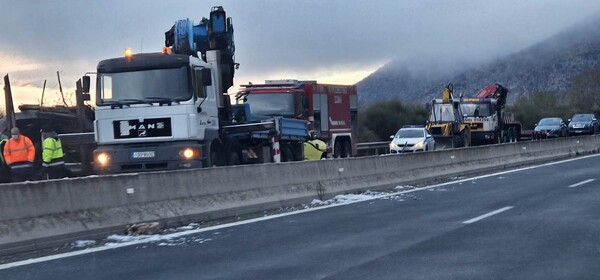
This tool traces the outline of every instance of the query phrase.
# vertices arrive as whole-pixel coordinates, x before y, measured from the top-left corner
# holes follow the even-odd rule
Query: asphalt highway
[[[600,279],[600,155],[582,158],[457,182],[362,202],[241,223],[178,237],[166,242],[149,242],[94,251],[77,255],[63,255],[0,266],[0,279],[284,279]]]

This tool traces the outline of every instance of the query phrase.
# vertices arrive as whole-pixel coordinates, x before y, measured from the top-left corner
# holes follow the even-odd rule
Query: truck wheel
[[[342,153],[342,147],[341,140],[340,142],[339,140],[335,142],[334,147],[334,155],[333,153],[334,158],[340,158]]]
[[[239,155],[238,153],[234,151],[230,151],[229,154],[228,163],[230,166],[239,165],[240,165],[240,160]]]
[[[210,155],[209,163],[209,167],[212,167],[221,166],[221,165],[219,161],[219,153],[217,148],[215,147],[213,148],[211,148]]]
[[[291,148],[292,147],[290,147],[286,145],[282,151],[281,157],[281,161],[284,162],[290,162],[294,160],[294,154]]]
[[[352,151],[351,142],[349,141],[345,141],[343,144],[343,150],[342,157],[351,157],[352,155]]]

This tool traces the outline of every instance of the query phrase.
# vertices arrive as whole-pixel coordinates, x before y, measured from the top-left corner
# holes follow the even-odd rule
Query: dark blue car
[[[561,137],[566,137],[568,132],[567,131],[567,126],[561,118],[542,118],[536,125],[534,131],[539,134],[542,138]]]
[[[568,130],[569,135],[574,135],[589,134],[591,135],[596,133],[599,131],[598,122],[594,114],[575,114],[572,118],[567,121],[569,121]]]

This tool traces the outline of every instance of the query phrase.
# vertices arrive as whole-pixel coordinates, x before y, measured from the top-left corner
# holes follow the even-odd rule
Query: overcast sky
[[[29,86],[39,93],[44,79],[48,79],[49,92],[57,92],[56,71],[61,71],[64,88],[72,88],[75,80],[86,71],[94,71],[98,61],[107,58],[121,56],[124,49],[130,47],[135,52],[159,52],[164,44],[164,34],[177,19],[190,18],[196,23],[203,17],[208,17],[211,6],[222,5],[233,20],[235,32],[236,60],[242,65],[236,75],[236,86],[250,81],[257,82],[266,79],[288,78],[311,79],[332,83],[355,83],[384,64],[394,59],[416,63],[422,60],[443,59],[456,62],[475,63],[497,58],[525,48],[600,12],[600,1],[586,0],[529,0],[454,1],[412,0],[366,1],[352,0],[303,0],[299,1],[265,0],[211,1],[106,0],[98,1],[58,0],[54,1],[0,0],[0,75],[10,73],[12,85],[23,91]]]

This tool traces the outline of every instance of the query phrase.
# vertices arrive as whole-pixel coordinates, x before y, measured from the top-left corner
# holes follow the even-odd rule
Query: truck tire
[[[293,151],[290,146],[286,145],[282,150],[281,159],[282,162],[289,162],[294,161],[294,155]]]
[[[229,151],[228,161],[228,165],[231,166],[240,165],[240,159],[239,154],[235,151]]]
[[[465,128],[460,134],[462,147],[470,147],[470,132],[468,128]]]
[[[336,140],[338,141],[335,141],[334,148],[333,157],[336,158],[340,158],[342,154],[342,144],[340,140]]]
[[[342,157],[347,158],[352,156],[352,148],[351,143],[350,141],[346,141],[344,142],[343,143],[343,150]]]
[[[218,148],[212,146],[209,154],[210,156],[209,163],[209,167],[212,167],[221,166],[219,154]]]

